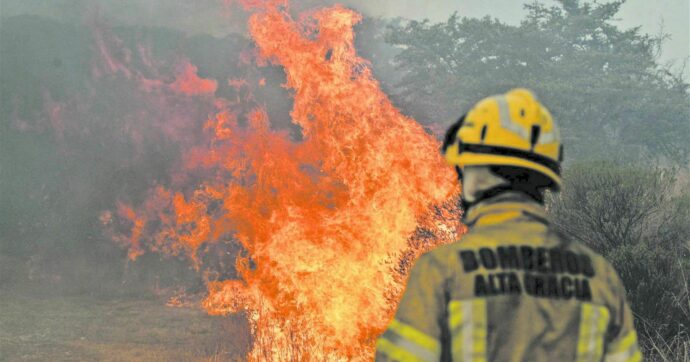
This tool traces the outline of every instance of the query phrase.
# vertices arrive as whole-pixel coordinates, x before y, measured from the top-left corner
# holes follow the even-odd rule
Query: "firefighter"
[[[559,130],[547,109],[527,89],[514,89],[505,94],[489,97],[477,103],[471,110],[449,129],[442,149],[446,159],[455,168],[462,183],[462,197],[465,213],[464,220],[470,231],[458,242],[442,246],[420,257],[411,271],[406,289],[394,318],[376,344],[376,360],[388,361],[641,361],[631,310],[626,302],[624,288],[616,272],[606,260],[585,246],[560,234],[550,225],[543,206],[544,190],[557,191],[561,185],[560,168],[562,152]]]

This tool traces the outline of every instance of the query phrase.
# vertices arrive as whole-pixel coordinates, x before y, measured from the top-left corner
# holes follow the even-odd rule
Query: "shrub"
[[[553,217],[554,224],[567,235],[582,242],[603,255],[611,262],[622,278],[634,316],[642,347],[649,360],[688,360],[690,351],[689,333],[690,329],[690,301],[688,297],[688,267],[690,263],[690,197],[676,191],[679,184],[677,179],[678,171],[673,169],[653,169],[630,166],[621,166],[606,162],[591,162],[573,165],[564,174],[565,183],[561,193],[548,195],[547,205]]]

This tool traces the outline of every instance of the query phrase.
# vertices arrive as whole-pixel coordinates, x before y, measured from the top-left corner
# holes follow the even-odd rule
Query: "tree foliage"
[[[590,159],[603,156],[627,159],[669,158],[683,161],[690,151],[687,136],[690,132],[690,96],[687,83],[658,64],[657,56],[662,39],[641,33],[639,28],[622,30],[615,23],[615,17],[624,1],[591,4],[576,0],[558,0],[556,6],[549,7],[537,2],[526,5],[528,14],[517,27],[487,17],[482,19],[461,18],[456,12],[446,22],[433,24],[428,21],[410,21],[389,27],[387,41],[400,49],[395,62],[401,74],[396,96],[405,110],[423,122],[449,122],[468,110],[473,103],[487,95],[501,93],[513,87],[532,88],[552,112],[561,125],[566,145],[566,155]]]

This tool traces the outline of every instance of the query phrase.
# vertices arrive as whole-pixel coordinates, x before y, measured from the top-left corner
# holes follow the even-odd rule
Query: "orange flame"
[[[187,171],[202,170],[207,177],[196,189],[169,190],[157,186],[138,211],[120,204],[118,215],[131,223],[129,257],[134,258],[147,250],[187,255],[198,269],[203,263],[199,255],[204,246],[238,240],[245,251],[236,259],[237,280],[209,280],[208,295],[202,304],[212,315],[247,311],[255,338],[250,360],[360,360],[372,358],[374,340],[389,322],[411,261],[430,247],[455,240],[463,230],[458,219],[459,211],[451,198],[456,188],[451,171],[441,160],[437,142],[413,120],[401,114],[381,90],[366,62],[355,54],[353,26],[362,19],[359,14],[338,5],[302,15],[299,22],[291,18],[283,1],[265,2],[253,0],[244,4],[255,12],[249,19],[250,34],[258,46],[260,63],[269,62],[282,66],[287,77],[286,86],[294,91],[294,104],[290,117],[302,130],[303,140],[293,143],[285,132],[272,131],[265,109],[256,108],[246,115],[247,126],[241,126],[230,102],[218,100],[219,113],[207,121],[205,128],[211,140],[208,145],[188,150],[185,157]],[[200,94],[215,91],[216,81],[193,81]],[[196,68],[186,67],[186,79],[196,79]],[[243,86],[242,81],[230,80],[231,85]],[[156,230],[146,226],[156,219]]]

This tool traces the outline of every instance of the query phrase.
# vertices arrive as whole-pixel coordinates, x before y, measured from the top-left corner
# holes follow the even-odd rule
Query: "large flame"
[[[151,189],[147,200],[136,208],[121,202],[117,214],[131,223],[127,235],[113,236],[128,246],[132,260],[148,250],[189,257],[196,268],[204,269],[203,249],[211,245],[239,242],[243,248],[235,261],[237,279],[208,278],[208,295],[202,305],[213,315],[247,311],[254,338],[251,360],[356,360],[372,358],[374,340],[390,320],[410,262],[429,247],[455,240],[462,231],[452,194],[456,191],[451,170],[442,163],[436,140],[425,132],[419,124],[399,112],[380,89],[366,62],[355,54],[353,27],[362,17],[341,5],[309,12],[294,20],[283,2],[246,1],[252,12],[248,27],[258,49],[258,62],[283,66],[287,79],[285,86],[295,94],[291,120],[302,129],[302,139],[294,143],[286,132],[272,130],[265,108],[255,107],[245,114],[240,110],[243,100],[214,99],[218,112],[204,124],[208,142],[187,149],[181,170],[171,188],[159,186]],[[178,76],[168,89],[194,98],[215,93],[217,82],[197,77],[195,66],[183,62]],[[109,57],[106,66],[113,71],[124,67]],[[231,79],[230,84],[241,88],[245,82]],[[103,215],[104,222],[111,222],[111,215]]]

